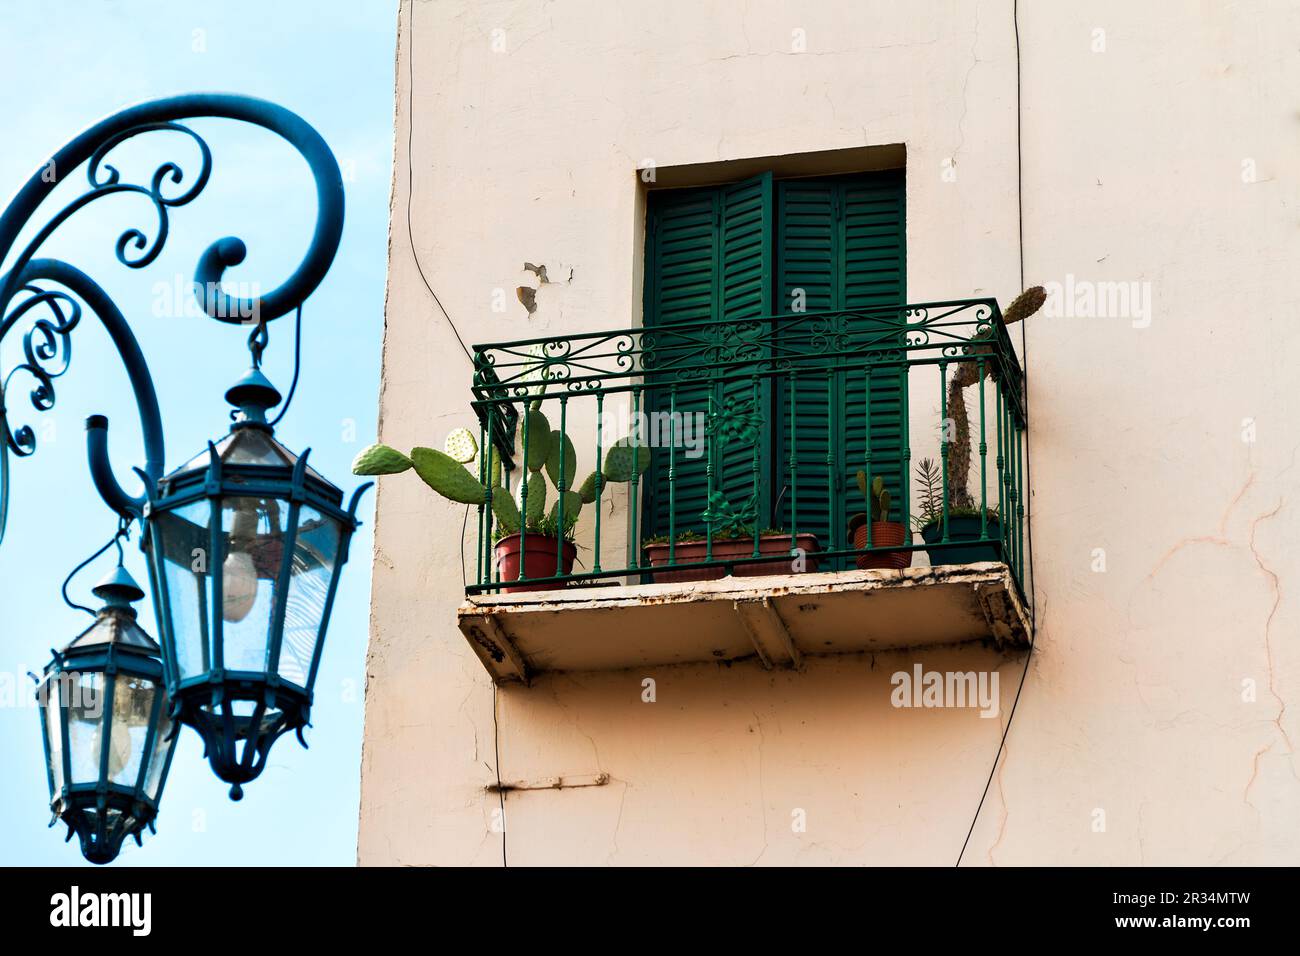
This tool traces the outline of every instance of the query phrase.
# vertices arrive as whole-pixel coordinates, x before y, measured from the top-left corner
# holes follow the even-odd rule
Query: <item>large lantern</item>
[[[68,826],[68,839],[77,834],[84,858],[99,865],[114,860],[128,835],[139,843],[146,825],[151,831],[177,738],[171,721],[158,645],[138,625],[132,603],[145,595],[121,565],[92,590],[104,603],[91,626],[60,651],[46,667],[36,693],[40,709],[53,817],[50,826],[61,820]]]
[[[196,729],[204,740],[208,761],[237,801],[242,795],[242,784],[258,776],[277,737],[292,730],[306,747],[302,731],[309,721],[313,690],[333,600],[356,522],[355,509],[365,486],[356,490],[346,511],[342,508],[343,492],[307,465],[308,452],[298,457],[275,438],[265,412],[281,400],[278,390],[254,367],[225,396],[238,410],[229,434],[177,470],[164,477],[145,508],[147,549],[173,718]]]

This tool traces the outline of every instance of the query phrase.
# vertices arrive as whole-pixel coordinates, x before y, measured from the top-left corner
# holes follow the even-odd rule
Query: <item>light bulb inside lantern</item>
[[[256,542],[259,522],[259,508],[241,503],[234,517],[228,545],[228,552],[222,568],[222,607],[223,619],[228,622],[239,622],[246,618],[255,604],[258,593],[258,577],[256,565],[250,550]]]
[[[258,589],[256,568],[252,557],[248,552],[241,550],[231,550],[223,564],[222,573],[222,603],[223,619],[228,622],[239,622],[246,618],[251,611],[256,601]]]
[[[119,694],[114,700],[112,720],[116,732],[109,732],[109,751],[108,774],[110,780],[116,780],[131,761],[132,753],[132,741],[129,729],[132,716],[131,712],[133,701],[130,696],[125,696],[125,690],[119,684]],[[104,745],[104,727],[101,721],[95,732],[94,752],[101,753]]]

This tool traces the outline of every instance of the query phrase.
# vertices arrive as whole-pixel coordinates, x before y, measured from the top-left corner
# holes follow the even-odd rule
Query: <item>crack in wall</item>
[[[1278,504],[1269,512],[1259,515],[1251,522],[1248,545],[1258,568],[1269,578],[1273,599],[1264,627],[1264,644],[1266,659],[1269,691],[1278,704],[1278,712],[1272,721],[1286,744],[1290,753],[1294,753],[1294,746],[1282,723],[1287,707],[1286,703],[1277,690],[1272,647],[1271,629],[1274,618],[1281,603],[1280,579],[1276,573],[1264,563],[1260,554],[1255,545],[1256,532],[1258,525],[1276,516],[1284,506],[1284,499],[1279,499]]]

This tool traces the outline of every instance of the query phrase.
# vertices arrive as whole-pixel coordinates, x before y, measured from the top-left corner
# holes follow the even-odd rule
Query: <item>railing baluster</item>
[[[1014,506],[1011,499],[1012,481],[1012,471],[1014,463],[1014,450],[1012,446],[1012,417],[1009,395],[1004,400],[1004,424],[1005,454],[1004,471],[1003,475],[1005,510],[1001,515],[1001,536],[1003,540],[1003,549],[1004,559],[1010,566],[1013,562],[1011,530]]]
[[[485,523],[486,508],[490,503],[489,493],[485,493],[485,501],[478,506],[477,523],[478,537],[475,543],[476,561],[476,570],[475,579],[476,583],[483,583],[483,575],[484,553],[480,545],[486,536]],[[489,484],[490,436],[480,421],[479,462],[479,476],[480,482],[486,490]],[[462,554],[464,541],[462,541]]]
[[[526,399],[520,402],[523,411],[522,438],[522,460],[520,498],[519,569],[517,580],[525,580],[526,560],[526,550],[528,478],[530,471],[528,464],[529,436],[529,404]]]
[[[798,546],[797,515],[797,449],[796,445],[797,395],[797,387],[796,372],[792,369],[789,375],[789,383],[788,387],[790,402],[789,421],[790,431],[788,457],[790,480],[790,506],[791,512],[790,529],[792,550]]]
[[[562,557],[565,540],[564,506],[567,483],[572,477],[566,475],[566,464],[565,443],[567,435],[567,405],[569,396],[565,394],[560,397],[561,412],[560,419],[560,435],[558,443],[558,473],[556,480],[558,498],[556,506],[557,523],[556,532],[557,537],[555,575],[564,575]]]
[[[988,539],[986,481],[986,465],[987,449],[985,419],[985,360],[981,356],[977,363],[979,390],[979,432],[980,484],[981,492],[980,503],[981,525],[981,539]]]
[[[941,398],[941,440],[940,445],[942,473],[942,528],[941,543],[947,543],[949,539],[949,516],[948,435],[951,425],[948,415],[947,400],[947,361],[940,361],[938,367]]]
[[[837,484],[837,469],[835,463],[835,445],[834,424],[836,417],[834,411],[834,390],[835,380],[833,367],[826,370],[827,392],[826,416],[827,428],[827,446],[826,459],[828,487],[827,492],[828,506],[834,503]],[[830,538],[830,550],[840,550],[837,546],[837,531],[834,520],[834,507],[828,507],[828,515],[830,519],[828,534]]]
[[[1016,509],[1016,576],[1024,588],[1023,572],[1024,568],[1024,542],[1023,538],[1024,524],[1024,477],[1023,465],[1024,459],[1024,430],[1018,421],[1017,426],[1017,451],[1016,455],[1017,477],[1016,491],[1014,496]]]
[[[706,410],[708,425],[706,432],[706,508],[712,510],[712,503],[714,486],[715,452],[714,436],[715,430],[712,409]],[[705,525],[706,551],[705,558],[708,562],[713,560],[713,522],[706,520]],[[714,391],[711,387],[707,394],[711,402]]]
[[[759,436],[755,436],[752,454],[752,493],[753,499],[756,504],[760,501],[760,457],[761,443]],[[752,557],[760,557],[760,537],[762,522],[756,508],[753,530],[753,546]],[[760,382],[758,374],[752,374],[751,379],[751,387],[753,408],[756,414],[761,407],[760,400]]]
[[[871,390],[873,367],[868,365],[865,372],[864,381],[865,388],[864,403],[864,432],[866,488],[866,527],[867,531],[866,540],[866,549],[873,547],[872,508],[873,470],[871,428]]]
[[[601,519],[601,502],[604,479],[603,480],[603,459],[602,438],[604,391],[596,391],[596,440],[595,499],[594,503],[595,517],[592,572],[598,575],[601,571],[600,557]]]
[[[669,549],[668,566],[673,566],[676,562],[676,531],[675,460],[676,428],[675,430],[677,395],[677,382],[670,385],[670,403],[669,420],[670,430],[668,480],[669,520]]]
[[[494,488],[491,479],[491,457],[494,448],[492,444],[494,431],[496,404],[489,404],[487,408],[487,424],[488,446],[487,455],[488,479],[485,483],[485,506],[486,518],[483,536],[480,540],[482,547],[483,585],[492,583],[494,570],[492,534],[493,530],[493,500]]]
[[[1009,437],[1008,446],[1008,513],[1006,517],[1007,531],[1008,564],[1014,571],[1016,560],[1016,541],[1014,528],[1016,501],[1016,478],[1018,450],[1017,446],[1018,438],[1015,420],[1014,410],[1009,410],[1008,425],[1008,433]]]
[[[913,543],[913,535],[910,511],[911,452],[910,443],[910,418],[908,384],[909,367],[905,362],[900,369],[901,422],[903,447],[900,468],[900,492],[902,496],[901,515],[905,530],[905,544],[910,547]]]
[[[632,460],[631,477],[629,488],[629,509],[631,513],[631,569],[635,570],[639,567],[640,547],[638,528],[639,506],[639,489],[640,429],[641,386],[634,386],[632,390],[633,402],[633,414],[631,426],[632,435],[630,452]]]
[[[995,390],[996,406],[995,422],[996,426],[996,476],[995,483],[998,500],[999,538],[1005,546],[1005,529],[1008,519],[1004,496],[1005,440],[1005,406],[1002,383],[1000,378]],[[1004,546],[1000,551],[1000,557],[1005,561],[1007,557]]]

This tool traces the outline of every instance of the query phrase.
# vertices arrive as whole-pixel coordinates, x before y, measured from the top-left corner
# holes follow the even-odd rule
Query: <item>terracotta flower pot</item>
[[[819,569],[815,554],[820,548],[816,536],[811,534],[799,534],[795,545],[807,554],[801,572],[795,572],[791,564],[773,561],[740,563],[733,566],[735,576],[756,576],[814,572]],[[656,583],[683,582],[719,579],[727,572],[723,567],[654,571],[651,579]],[[724,561],[753,556],[753,537],[714,539],[712,549],[712,560]],[[680,564],[706,561],[707,543],[703,541],[678,542],[675,547],[674,564]],[[788,555],[792,547],[791,535],[762,535],[759,550],[762,555]],[[668,543],[645,545],[646,560],[651,567],[662,567],[669,563],[670,547]]]
[[[858,555],[856,559],[856,566],[860,569],[902,569],[910,566],[912,558],[912,551],[874,551]],[[906,540],[904,524],[897,522],[885,522],[877,521],[871,523],[871,547],[902,546]],[[868,548],[868,526],[865,520],[850,523],[854,549],[862,549]]]
[[[525,578],[546,578],[571,573],[576,557],[576,549],[573,543],[564,542],[561,554],[562,567],[556,570],[557,538],[536,533],[529,533],[524,536],[523,568]],[[496,564],[501,582],[518,581],[520,570],[520,534],[515,534],[501,539],[495,546]],[[508,593],[551,590],[565,586],[560,583],[525,584],[504,585],[503,590]]]

